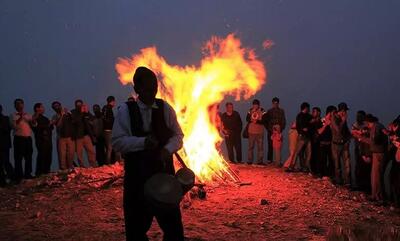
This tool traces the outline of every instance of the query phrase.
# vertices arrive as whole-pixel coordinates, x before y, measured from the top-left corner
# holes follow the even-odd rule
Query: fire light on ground
[[[130,58],[119,58],[116,67],[120,81],[124,84],[131,84],[135,69],[140,66],[145,66],[151,69],[157,74],[159,82],[159,89],[158,96],[166,100],[177,111],[177,118],[184,132],[184,147],[179,153],[201,182],[206,182],[220,178],[226,180],[227,178],[238,181],[235,173],[231,171],[218,146],[222,139],[215,121],[215,108],[211,108],[221,102],[228,95],[234,96],[236,100],[247,99],[254,95],[262,87],[266,80],[266,70],[263,64],[257,57],[252,49],[242,47],[239,39],[230,33],[225,39],[213,37],[204,46],[204,56],[199,66],[176,66],[168,64],[166,60],[157,53],[156,47],[142,48],[139,54],[134,55]]]

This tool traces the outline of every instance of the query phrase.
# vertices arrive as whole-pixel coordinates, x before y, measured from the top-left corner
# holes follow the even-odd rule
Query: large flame
[[[266,80],[266,71],[262,62],[258,60],[253,50],[242,47],[239,39],[232,34],[223,39],[214,36],[206,44],[204,48],[205,55],[199,67],[191,66],[173,66],[167,63],[163,57],[159,56],[155,46],[142,49],[140,53],[129,58],[119,58],[116,67],[120,81],[124,84],[132,83],[132,79],[136,68],[140,66],[145,66],[151,69],[157,74],[159,81],[159,89],[158,96],[166,100],[176,110],[178,120],[185,135],[184,140],[184,148],[180,152],[187,165],[194,171],[199,180],[204,182],[219,178],[224,178],[228,177],[236,180],[235,174],[231,170],[219,150],[218,145],[222,140],[218,127],[215,122],[215,108],[211,108],[221,102],[226,95],[233,95],[237,101],[242,97],[248,99],[260,89]]]

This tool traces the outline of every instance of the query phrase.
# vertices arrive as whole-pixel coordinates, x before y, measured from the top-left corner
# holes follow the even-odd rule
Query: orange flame
[[[184,147],[180,154],[187,164],[195,173],[199,180],[203,182],[219,178],[225,179],[226,176],[235,180],[235,175],[231,170],[216,146],[222,141],[219,131],[212,120],[210,107],[221,102],[226,95],[233,95],[237,101],[242,97],[248,99],[258,91],[266,81],[266,71],[262,62],[258,60],[253,50],[242,47],[239,39],[232,34],[223,39],[214,36],[206,44],[204,48],[206,55],[201,62],[200,67],[190,66],[181,67],[168,64],[163,57],[159,56],[155,47],[143,48],[140,53],[129,58],[119,58],[116,67],[120,81],[124,84],[131,84],[135,69],[140,66],[145,66],[153,70],[159,78],[159,89],[158,96],[166,100],[176,110],[178,120],[185,135],[184,140]]]

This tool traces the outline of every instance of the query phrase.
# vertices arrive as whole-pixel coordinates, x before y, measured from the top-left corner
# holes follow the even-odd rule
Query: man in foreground
[[[182,147],[183,133],[177,121],[176,114],[172,107],[163,100],[155,98],[158,86],[156,75],[150,69],[143,67],[137,68],[133,78],[135,92],[138,94],[138,99],[133,102],[128,102],[120,106],[113,126],[112,137],[113,148],[124,155],[125,163],[124,194],[123,202],[124,208],[126,236],[128,241],[133,241],[148,240],[146,233],[151,226],[154,215],[164,233],[164,240],[169,241],[184,241],[181,215],[179,207],[166,213],[160,213],[156,211],[144,197],[144,184],[152,175],[162,172],[174,175],[174,169],[173,165],[172,154]]]

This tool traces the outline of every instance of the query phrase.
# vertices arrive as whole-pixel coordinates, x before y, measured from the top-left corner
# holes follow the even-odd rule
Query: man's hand
[[[159,144],[159,141],[153,136],[151,135],[146,137],[144,145],[145,145],[145,149],[147,150],[151,150],[157,148]]]

